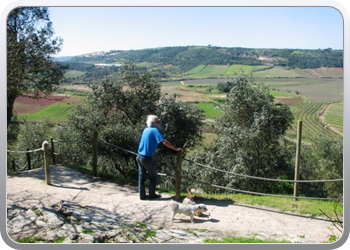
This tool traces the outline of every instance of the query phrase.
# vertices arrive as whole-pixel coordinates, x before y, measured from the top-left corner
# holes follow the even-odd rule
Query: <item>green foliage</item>
[[[301,162],[307,167],[301,168],[300,173],[301,179],[311,180],[309,179],[320,180],[343,179],[343,141],[340,139],[331,139],[320,135],[315,137],[311,146],[312,147],[303,147]],[[341,198],[343,197],[343,184],[342,180],[337,182],[313,183],[299,185],[304,194],[317,193],[322,196]]]
[[[194,74],[200,71],[204,65],[241,65],[249,72],[257,71],[267,67],[263,65],[262,57],[275,59],[269,60],[269,64],[274,64],[274,66],[287,66],[291,68],[306,68],[329,67],[343,67],[343,51],[330,49],[320,50],[305,50],[283,49],[263,49],[245,48],[202,46],[182,46],[180,47],[168,47],[149,49],[125,51],[113,51],[107,52],[103,55],[87,57],[74,57],[68,62],[94,62],[98,61],[102,63],[119,63],[123,60],[129,60],[135,63],[157,63],[163,66],[170,65],[181,71],[177,73]],[[236,69],[230,68],[227,73],[224,72],[221,74],[232,75]],[[253,67],[246,67],[248,65]]]
[[[41,148],[44,141],[47,141],[51,132],[50,120],[46,119],[43,121],[35,123],[31,123],[24,119],[22,125],[21,123],[20,131],[17,142],[12,146],[12,150],[17,151],[27,151],[27,149],[31,150]],[[21,168],[27,164],[27,159],[25,154],[17,154],[11,153],[13,154],[8,154],[7,163],[8,164],[7,168],[10,169],[12,168],[12,161],[15,161],[16,166]],[[42,160],[43,156],[41,151],[40,151],[29,154],[31,155],[32,168],[38,167],[42,167]]]
[[[174,97],[162,98],[161,102],[157,109],[156,114],[160,117],[162,122],[161,131],[166,139],[176,146],[190,149],[194,147],[202,138],[201,130],[199,128],[203,125],[202,121],[204,117],[203,111],[196,107],[195,105],[183,103],[179,101]],[[164,148],[168,153],[168,148]]]
[[[24,238],[16,240],[16,242],[21,243],[47,243],[49,242],[42,237],[27,237],[25,238]],[[55,239],[56,240],[51,243],[62,243],[66,237],[59,237]]]
[[[149,114],[155,112],[156,104],[160,96],[160,89],[159,84],[153,81],[148,73],[137,71],[133,64],[127,63],[121,68],[121,77],[122,81],[115,83],[111,83],[107,81],[91,85],[92,91],[81,105],[77,105],[68,116],[67,123],[62,125],[57,131],[57,136],[63,140],[79,139],[92,137],[94,131],[98,131],[98,138],[132,151],[136,151],[141,131],[141,122]],[[111,162],[99,158],[99,165],[103,171],[122,174],[125,178],[129,173],[132,176],[136,174],[122,165],[130,165],[135,167],[134,160],[131,155],[103,143],[98,143],[99,153],[105,157],[109,158]],[[63,147],[61,151],[63,155],[68,154],[72,151],[84,155],[91,151],[91,146],[88,142],[74,145],[74,144],[69,147]],[[84,164],[87,159],[76,158],[74,164]]]
[[[264,190],[268,190],[268,192],[272,194],[289,195],[293,193],[294,188],[294,184],[289,182],[275,181],[277,182],[272,181],[270,182],[266,182],[262,183],[262,189]],[[277,179],[284,180],[289,180],[290,178],[286,175],[284,174],[278,177],[277,178]]]
[[[8,147],[11,147],[17,140],[20,129],[20,125],[18,120],[18,116],[16,115],[14,115],[12,119],[12,121],[10,125],[8,126],[7,131],[7,143]]]
[[[31,123],[26,120],[23,121],[23,125],[22,126],[21,131],[17,145],[17,150],[21,150],[32,149],[40,148],[42,146],[42,142],[46,140],[47,142],[47,138],[48,138],[51,131],[50,120],[48,119],[44,119],[44,121],[39,122],[35,123]]]
[[[286,145],[282,139],[285,133],[292,121],[293,117],[291,112],[287,106],[275,106],[273,102],[273,96],[269,95],[268,90],[251,84],[248,77],[244,75],[237,75],[232,79],[235,85],[227,96],[226,100],[226,104],[220,117],[216,119],[216,128],[219,138],[211,145],[205,148],[201,151],[194,152],[192,156],[194,161],[230,172],[234,172],[246,175],[269,178],[277,178],[284,175],[290,176],[291,172],[291,167],[289,163],[290,155]],[[186,165],[185,171],[188,171],[188,176],[196,177],[195,179],[208,183],[258,192],[261,191],[271,191],[272,186],[263,185],[262,181],[243,178],[216,171],[214,175],[210,170],[200,171],[194,171],[190,165]],[[217,192],[218,190],[209,186],[199,185],[205,192]]]
[[[46,240],[42,237],[38,237],[32,238],[34,237],[27,237],[25,238],[21,238],[23,239],[16,240],[16,242],[21,243],[33,243],[46,242]]]
[[[121,68],[119,72],[121,80],[115,83],[107,81],[91,85],[92,91],[81,105],[77,105],[68,116],[67,122],[58,128],[56,137],[62,140],[79,140],[83,138],[92,138],[93,132],[97,130],[99,139],[131,151],[137,152],[139,141],[143,130],[146,126],[145,122],[148,114],[157,114],[162,121],[161,131],[166,139],[177,146],[192,148],[201,138],[200,127],[202,123],[203,112],[194,105],[188,105],[177,101],[175,97],[163,97],[160,101],[160,85],[145,71],[141,71],[128,61]],[[99,141],[98,146],[98,154],[102,156],[97,160],[100,171],[124,177],[137,179],[137,172],[125,166],[136,169],[135,156],[117,148]],[[63,160],[68,159],[71,164],[85,164],[88,159],[79,157],[68,158],[68,155],[85,155],[91,152],[91,139],[85,142],[73,143],[58,149]],[[173,161],[165,158],[159,166],[159,172],[164,170],[170,172],[174,165]],[[175,151],[169,151],[161,146],[156,156],[161,157]]]
[[[219,143],[222,148],[222,153],[221,157],[229,157],[235,170],[248,175],[261,176],[275,176],[282,173],[283,157],[279,156],[281,151],[279,140],[285,133],[293,118],[292,114],[287,106],[275,106],[273,102],[273,97],[269,95],[267,89],[261,89],[248,83],[247,77],[238,75],[234,78],[236,85],[229,93],[226,100],[226,107],[222,115],[217,121],[217,127],[219,134],[223,136],[219,139]],[[253,186],[258,186],[256,180]]]
[[[198,108],[193,104],[187,104],[177,101],[176,97],[173,96],[169,98],[162,98],[161,103],[158,107],[156,113],[161,120],[162,124],[160,129],[166,139],[177,147],[181,147],[185,149],[184,156],[189,151],[197,146],[202,139],[202,135],[201,128],[204,117],[203,111]],[[175,174],[176,160],[173,156],[170,158],[165,158],[157,160],[158,172],[173,175]],[[176,152],[162,145],[157,152],[155,157],[162,157],[177,153]],[[160,178],[160,184],[162,188],[167,188],[174,189],[174,179],[166,178]]]
[[[152,230],[146,229],[147,230],[143,230],[142,233],[145,233],[145,239],[149,238],[150,237],[154,237],[156,235],[157,231],[156,230]]]
[[[230,92],[230,90],[234,87],[234,83],[229,81],[225,81],[227,82],[219,83],[217,85],[217,89],[222,92],[226,93]]]
[[[83,228],[82,233],[86,234],[90,234],[94,233],[94,231],[90,229],[84,229]]]
[[[130,61],[121,67],[120,71],[123,82],[125,82],[127,87],[122,93],[124,95],[120,106],[122,111],[130,121],[132,125],[139,123],[141,117],[144,117],[149,114],[153,113],[156,108],[157,101],[160,99],[160,87],[159,83],[154,80],[148,72],[138,73],[135,66]],[[99,99],[101,98],[98,94],[96,97]]]
[[[288,61],[290,67],[297,68],[301,68],[303,69],[308,68],[331,67],[343,67],[343,62],[342,58],[343,52],[341,51],[335,51],[331,49],[323,49],[325,50],[318,49],[320,50],[315,50],[297,51],[300,53],[293,53],[289,56]]]
[[[30,90],[35,98],[39,98],[39,93],[43,92],[47,94],[55,90],[60,83],[64,75],[64,68],[58,63],[53,61],[51,56],[59,51],[62,43],[61,38],[52,38],[53,34],[53,30],[52,23],[50,22],[48,9],[43,7],[20,7],[12,10],[9,14],[7,20],[7,126],[9,126],[12,118],[14,101],[19,96],[27,94]]]
[[[76,62],[70,62],[69,65],[69,69],[72,70],[84,72],[87,72],[92,70],[96,68],[95,67],[94,64],[81,62],[74,63]]]
[[[67,238],[65,237],[58,237],[58,239],[57,237],[53,243],[63,243],[63,241]]]

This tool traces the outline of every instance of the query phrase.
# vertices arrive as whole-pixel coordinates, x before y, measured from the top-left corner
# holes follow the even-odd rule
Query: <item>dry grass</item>
[[[162,86],[161,88],[161,92],[164,94],[172,95],[173,94],[180,94],[180,95],[179,99],[184,102],[208,102],[212,101],[208,98],[197,92],[192,91],[186,88],[179,85],[180,86]]]

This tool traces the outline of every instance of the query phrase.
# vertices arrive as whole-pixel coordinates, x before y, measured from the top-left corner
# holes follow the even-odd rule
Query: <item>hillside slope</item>
[[[246,48],[199,46],[185,46],[181,47],[172,47],[154,48],[139,50],[130,50],[126,51],[120,50],[113,50],[106,52],[91,53],[74,57],[67,62],[112,63],[119,63],[128,60],[138,63],[146,62],[159,64],[164,66],[169,65],[177,66],[183,71],[187,71],[199,65],[213,64],[220,65],[234,64],[253,65],[262,65],[266,64],[278,66],[287,66],[291,68],[300,68],[339,67],[343,67],[343,50],[322,49],[314,50],[286,49],[264,49]]]

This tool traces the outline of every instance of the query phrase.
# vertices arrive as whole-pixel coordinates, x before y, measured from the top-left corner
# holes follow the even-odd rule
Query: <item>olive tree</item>
[[[24,151],[38,149],[42,147],[43,141],[47,141],[49,137],[51,129],[50,120],[46,119],[42,121],[33,123],[23,118],[22,122],[21,129],[18,128],[18,141],[10,146],[11,150],[18,151]],[[16,166],[17,171],[20,169],[24,170],[28,169],[27,159],[26,154],[11,153],[7,155],[7,167],[9,170],[13,168],[12,167],[13,162]],[[31,168],[43,167],[43,155],[42,151],[36,151],[31,153],[30,152],[31,162]]]
[[[53,27],[49,17],[48,9],[43,7],[20,7],[12,10],[9,14],[7,20],[7,127],[9,127],[13,114],[13,108],[16,97],[23,95],[35,98],[42,98],[46,96],[57,88],[64,76],[64,68],[58,63],[53,61],[51,56],[55,54],[60,50],[62,43],[62,39],[53,37]],[[30,91],[33,93],[28,93]]]
[[[339,139],[331,139],[318,134],[313,140],[312,144],[307,146],[302,147],[301,153],[300,179],[307,180],[320,180],[343,179],[343,140]],[[299,187],[301,194],[302,192],[305,196],[318,197],[326,197],[343,198],[343,181],[335,181],[337,182],[307,183],[300,183]]]
[[[168,97],[163,96],[160,103],[157,108],[156,113],[161,120],[161,127],[160,129],[164,137],[177,147],[181,147],[184,148],[183,157],[185,157],[189,152],[194,150],[200,143],[202,139],[202,133],[201,128],[205,117],[204,112],[193,104],[187,104],[179,101],[176,95]],[[166,174],[173,175],[175,174],[175,169],[177,164],[176,159],[176,152],[164,146],[160,146],[155,156],[162,159],[156,160],[159,172]],[[160,183],[162,187],[172,189],[174,188],[175,180],[167,178],[160,178]],[[170,155],[174,155],[174,157],[166,157]]]
[[[91,138],[95,130],[98,132],[98,138],[109,143],[98,142],[98,148],[99,160],[98,167],[104,171],[127,177],[134,176],[138,173],[125,166],[136,168],[135,155],[108,144],[112,144],[136,153],[143,130],[146,126],[146,119],[149,114],[157,114],[162,121],[162,132],[165,138],[178,146],[187,147],[193,146],[200,138],[200,129],[203,112],[193,105],[187,105],[183,104],[172,97],[161,97],[161,91],[160,84],[146,71],[139,70],[132,62],[127,62],[120,68],[119,73],[120,80],[116,82],[103,81],[100,83],[91,85],[91,92],[83,103],[79,105],[70,113],[66,122],[57,131],[57,136],[62,140]],[[88,139],[86,143],[72,144],[62,149],[66,155],[76,152],[81,155],[85,155],[91,151],[91,143]],[[156,156],[160,158],[170,153],[160,146]],[[161,169],[171,169],[164,166],[175,163],[166,161],[159,165]],[[84,158],[74,158],[76,164],[84,164]],[[65,157],[68,161],[73,162],[72,158]],[[107,157],[109,161],[104,160]]]
[[[83,103],[79,105],[68,115],[67,122],[61,126],[58,130],[57,136],[64,140],[91,138],[96,130],[98,134],[98,138],[107,142],[135,152],[136,151],[141,129],[140,124],[149,113],[154,113],[156,104],[160,97],[160,85],[146,72],[137,70],[133,64],[129,62],[123,65],[120,70],[120,81],[116,82],[110,82],[106,80],[90,85],[91,91]],[[102,163],[103,157],[111,159],[110,164],[100,164],[105,171],[116,172],[126,176],[130,170],[122,166],[134,164],[133,156],[105,143],[99,142],[98,147],[99,159]],[[79,145],[70,145],[71,148],[65,147],[66,152],[72,151],[79,152],[84,155],[91,151],[91,143],[88,141]],[[83,164],[85,159],[76,157],[76,163]]]
[[[233,87],[228,94],[226,98],[226,102],[221,115],[215,120],[215,127],[219,137],[213,144],[201,151],[196,152],[194,155],[195,160],[219,169],[231,172],[252,176],[274,178],[290,173],[289,155],[282,146],[282,142],[286,131],[291,124],[293,117],[292,113],[288,107],[284,105],[275,106],[274,97],[269,94],[268,89],[261,86],[254,85],[249,77],[242,74],[233,76]],[[197,176],[202,181],[213,184],[229,187],[257,191],[266,190],[266,185],[261,181],[240,177],[222,172],[213,172],[209,170],[201,171],[190,171],[191,176]],[[203,185],[202,189],[211,189]]]

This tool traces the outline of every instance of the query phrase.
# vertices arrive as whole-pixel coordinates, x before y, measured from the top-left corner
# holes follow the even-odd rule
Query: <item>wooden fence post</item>
[[[27,149],[28,153],[27,151],[27,156],[28,170],[31,170],[31,163],[30,154],[29,150],[31,149]]]
[[[50,169],[49,162],[49,153],[48,151],[49,147],[49,143],[46,141],[44,141],[42,145],[42,148],[44,152],[44,161],[45,175],[46,183],[47,185],[51,185]]]
[[[51,140],[51,153],[52,161],[53,165],[56,165],[55,157],[54,146],[54,141],[52,137]]]
[[[92,168],[93,176],[96,176],[97,174],[97,131],[94,131],[92,145],[92,155],[93,153],[92,158],[93,156],[92,161]]]
[[[178,151],[177,154],[177,164],[175,172],[176,176],[175,186],[176,192],[175,199],[178,200],[181,198],[181,180],[182,162],[182,151]]]
[[[295,177],[294,179],[295,181],[299,180],[299,175],[300,157],[301,140],[302,128],[302,122],[300,119],[298,122],[297,140],[296,160],[295,163]],[[294,197],[297,197],[298,187],[298,182],[294,182]],[[298,198],[294,198],[295,202],[297,199]]]
[[[12,163],[13,171],[16,172],[16,167],[15,160],[12,160]]]

